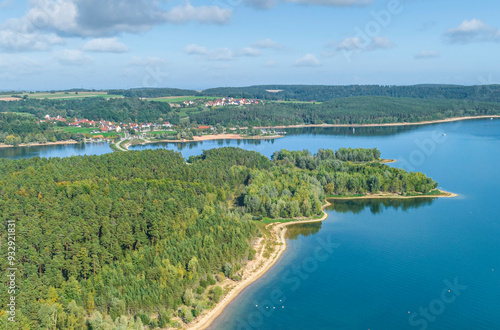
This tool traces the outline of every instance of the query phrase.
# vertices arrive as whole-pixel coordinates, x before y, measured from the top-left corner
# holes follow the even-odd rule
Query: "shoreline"
[[[281,135],[261,136],[244,136],[240,134],[211,134],[213,135],[194,136],[192,140],[183,139],[177,140],[151,140],[145,141],[135,144],[131,143],[128,141],[122,145],[120,142],[120,147],[124,149],[128,150],[130,146],[139,145],[151,144],[158,143],[185,143],[200,142],[214,140],[227,140],[225,139],[234,140],[261,140],[281,138],[285,136]]]
[[[72,140],[68,140],[66,141],[47,142],[45,143],[31,143],[27,144],[23,143],[16,146],[3,144],[0,144],[0,148],[4,148],[21,147],[40,146],[60,145],[78,144],[79,142]]]
[[[308,124],[288,125],[266,126],[257,126],[253,128],[260,129],[267,129],[276,128],[280,129],[285,128],[296,128],[319,127],[373,127],[396,126],[404,126],[421,125],[425,125],[441,123],[453,122],[465,120],[481,119],[496,118],[500,118],[500,115],[484,115],[480,116],[472,116],[456,117],[444,119],[429,121],[412,122],[392,123],[361,124]]]
[[[222,300],[206,313],[202,314],[199,319],[188,325],[186,329],[207,329],[217,317],[221,315],[225,308],[246,288],[266,273],[278,260],[287,247],[286,238],[286,227],[293,224],[298,224],[324,221],[329,215],[323,210],[331,204],[327,199],[321,209],[323,217],[316,219],[300,220],[280,223],[278,222],[266,225],[266,228],[270,228],[271,236],[271,242],[275,244],[273,250],[268,258],[263,258],[265,248],[265,244],[259,248],[259,256],[253,260],[261,262],[255,271],[250,273],[247,278],[239,282],[224,296]],[[263,240],[258,240],[255,245],[260,245]],[[242,269],[246,271],[247,265]],[[265,260],[260,260],[262,258]]]
[[[403,199],[426,198],[451,198],[459,196],[458,194],[453,193],[438,189],[442,193],[438,195],[425,195],[403,196],[389,193],[369,194],[361,196],[334,196],[325,198],[328,200],[345,200],[368,199]]]
[[[266,225],[266,228],[270,228],[271,236],[271,241],[274,245],[273,251],[267,259],[263,257],[266,241],[262,242],[263,239],[259,239],[254,245],[254,248],[259,245],[258,256],[254,260],[256,262],[260,261],[260,265],[246,273],[248,264],[243,267],[244,274],[249,275],[243,280],[236,283],[216,306],[199,316],[200,318],[187,325],[186,329],[206,329],[222,314],[224,310],[243,290],[253,283],[270,270],[287,248],[286,235],[286,227],[290,225],[317,222],[323,221],[328,218],[328,214],[324,209],[333,204],[329,202],[338,199],[369,199],[392,198],[401,199],[424,198],[433,198],[437,197],[446,198],[450,198],[458,196],[457,194],[441,190],[440,191],[444,194],[432,196],[427,195],[407,196],[401,196],[392,194],[382,195],[372,195],[349,197],[327,197],[324,205],[320,208],[323,215],[321,218],[283,222],[277,222]]]

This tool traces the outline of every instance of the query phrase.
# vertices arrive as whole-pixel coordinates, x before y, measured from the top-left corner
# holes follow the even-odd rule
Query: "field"
[[[176,131],[166,130],[161,130],[159,131],[155,131],[147,132],[147,135],[157,135],[165,133],[169,135],[174,135],[178,133]]]
[[[105,132],[99,132],[99,128],[97,127],[88,127],[90,128],[82,127],[63,127],[59,129],[72,134],[79,134],[77,133],[85,134],[89,134],[93,137],[95,135],[103,135],[103,137],[106,137],[118,135],[123,136],[123,133],[112,132],[108,132],[104,133]],[[91,132],[93,131],[98,131],[98,133],[94,133],[92,135]]]
[[[29,113],[15,112],[1,112],[4,113],[11,113],[15,114],[19,116],[31,117],[35,117],[34,115]]]
[[[89,133],[95,130],[99,130],[99,128],[93,127],[85,128],[87,127],[71,127],[67,126],[69,127],[65,127],[59,128],[66,132],[68,132],[72,134],[82,133],[83,134],[91,134]]]
[[[91,134],[91,136],[92,138],[97,135],[102,135],[104,137],[109,137],[118,136],[123,137],[124,135],[124,133],[110,132],[106,132],[108,133],[99,133]]]
[[[24,97],[26,94],[28,98],[35,99],[80,99],[90,97],[116,98],[123,98],[123,95],[116,95],[108,94],[105,92],[79,92],[76,95],[75,92],[60,92],[52,93],[48,92],[46,93],[23,93],[7,95],[0,95],[0,100],[20,100],[23,98],[13,98],[12,95],[18,95]]]

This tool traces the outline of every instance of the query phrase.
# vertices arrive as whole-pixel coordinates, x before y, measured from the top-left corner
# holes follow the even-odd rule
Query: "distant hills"
[[[150,98],[174,96],[213,96],[243,98],[253,98],[266,100],[303,101],[310,101],[325,102],[333,99],[358,96],[374,96],[403,97],[429,99],[453,99],[460,100],[464,99],[477,101],[500,102],[500,85],[488,85],[468,86],[437,84],[419,84],[421,85],[401,86],[365,85],[339,85],[335,86],[319,85],[261,85],[242,87],[224,87],[212,88],[201,91],[172,88],[142,88],[123,90],[109,90],[108,94],[118,94],[128,97],[139,97]]]

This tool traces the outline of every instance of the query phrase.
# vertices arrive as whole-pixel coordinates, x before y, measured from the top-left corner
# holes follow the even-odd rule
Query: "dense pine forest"
[[[467,102],[455,100],[430,100],[411,98],[399,98],[375,96],[362,96],[336,99],[319,104],[291,103],[282,103],[270,102],[242,107],[232,106],[217,108],[212,111],[199,113],[192,116],[190,120],[201,124],[212,125],[216,123],[224,125],[263,126],[309,124],[371,124],[394,123],[415,122],[465,116],[492,115],[500,115],[500,103],[486,102]]]
[[[165,327],[177,316],[187,323],[218,301],[224,292],[218,284],[226,278],[239,279],[238,271],[246,261],[253,258],[252,242],[260,234],[257,225],[262,217],[278,218],[307,217],[318,214],[326,196],[373,193],[384,191],[400,194],[429,193],[438,184],[421,173],[411,173],[380,164],[380,152],[376,149],[360,149],[320,150],[315,156],[306,151],[278,151],[269,159],[255,152],[234,148],[221,148],[207,151],[186,161],[181,154],[167,150],[134,151],[94,156],[44,159],[34,158],[15,160],[0,159],[0,216],[4,232],[8,231],[8,220],[15,220],[17,280],[16,313],[17,329],[142,329],[143,325]],[[8,279],[4,276],[0,283],[0,303],[6,307]],[[4,327],[7,313],[0,311],[0,328]],[[7,256],[7,244],[1,244],[1,256]],[[1,262],[0,271],[6,272],[7,262]]]
[[[266,100],[288,100],[325,102],[333,99],[357,96],[371,96],[404,97],[424,99],[448,99],[477,101],[500,102],[500,85],[463,86],[455,85],[422,85],[400,86],[360,85],[333,86],[317,85],[257,85],[259,86],[237,87],[226,87],[206,89],[201,94],[208,96],[221,96],[255,98]]]

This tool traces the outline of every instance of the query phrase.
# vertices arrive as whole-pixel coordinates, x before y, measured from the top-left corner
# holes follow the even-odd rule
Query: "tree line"
[[[402,86],[362,85],[329,86],[323,85],[257,85],[259,86],[237,87],[225,87],[206,89],[201,93],[206,96],[222,96],[256,98],[266,100],[286,100],[309,101],[325,102],[333,99],[357,96],[369,96],[404,97],[424,99],[449,99],[477,101],[500,102],[500,85],[461,86],[457,85],[424,85]],[[269,90],[274,91],[278,92],[269,92]]]
[[[371,96],[362,96],[336,99],[319,104],[266,102],[262,104],[256,104],[243,107],[230,106],[222,107],[192,115],[190,120],[199,124],[214,125],[218,123],[224,125],[238,125],[263,126],[308,124],[374,124],[416,122],[466,116],[493,115],[500,114],[500,103],[486,102],[465,102],[457,100],[441,100]]]
[[[9,102],[0,102],[0,112],[16,112],[33,114],[36,118],[41,119],[47,114],[53,117],[60,116],[71,120],[74,118],[83,118],[96,121],[103,120],[115,122],[135,122],[142,123],[164,121],[170,121],[175,124],[178,123],[178,115],[173,113],[170,105],[166,102],[158,102],[142,100],[138,98],[116,98],[107,100],[103,98],[93,97],[78,99],[29,99],[21,101]]]

